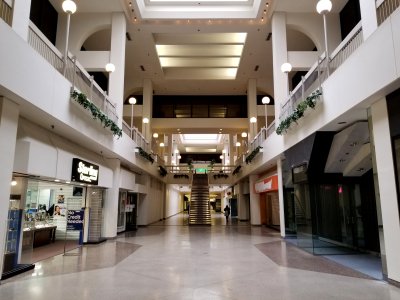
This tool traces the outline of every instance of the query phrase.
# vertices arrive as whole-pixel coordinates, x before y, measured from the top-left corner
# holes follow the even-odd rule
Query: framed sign
[[[73,158],[72,167],[71,181],[85,183],[93,185],[98,185],[99,171],[99,166],[93,164],[82,160],[77,158]]]
[[[81,230],[83,229],[84,215],[84,211],[82,210],[68,210],[67,217],[67,230]]]

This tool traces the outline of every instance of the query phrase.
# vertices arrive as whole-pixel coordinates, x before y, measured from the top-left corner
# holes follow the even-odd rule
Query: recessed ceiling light
[[[61,180],[56,179],[53,181],[58,182]]]

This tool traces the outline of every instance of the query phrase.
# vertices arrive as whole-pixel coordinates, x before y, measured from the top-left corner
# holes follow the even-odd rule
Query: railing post
[[[319,90],[321,90],[321,82],[320,73],[321,75],[320,68],[320,57],[318,57],[317,64],[317,69],[318,77],[317,75],[318,81]]]
[[[302,94],[301,99],[304,100],[305,98],[304,99],[305,89],[304,83],[305,81],[304,76],[301,77],[302,89]]]
[[[76,67],[76,56],[75,56],[71,59],[73,59],[73,67],[72,82],[72,90],[76,89],[75,88],[75,83]]]
[[[89,98],[93,103],[92,98],[93,100],[93,88],[94,76],[90,76],[90,86],[89,97],[91,98]]]

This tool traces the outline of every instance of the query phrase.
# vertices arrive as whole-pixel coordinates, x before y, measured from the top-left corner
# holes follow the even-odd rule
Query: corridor
[[[107,299],[324,299],[372,299],[391,300],[400,299],[400,289],[381,281],[376,280],[321,257],[316,257],[302,251],[281,239],[278,232],[262,227],[254,227],[242,223],[225,226],[224,216],[220,214],[212,216],[216,225],[207,227],[195,226],[182,226],[187,220],[187,214],[180,214],[165,221],[139,229],[135,232],[120,234],[117,238],[98,245],[85,246],[80,256],[58,256],[38,262],[34,270],[4,281],[0,286],[0,299]]]

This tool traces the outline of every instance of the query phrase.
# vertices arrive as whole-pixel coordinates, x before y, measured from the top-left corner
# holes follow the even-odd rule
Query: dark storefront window
[[[153,95],[153,118],[247,118],[247,95],[239,96],[163,96]]]

